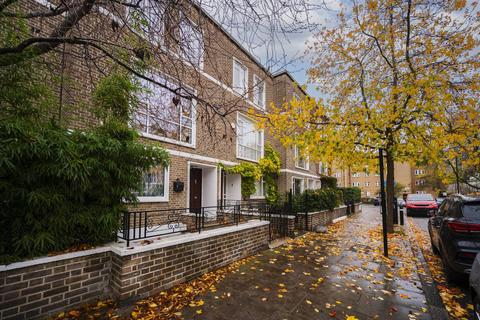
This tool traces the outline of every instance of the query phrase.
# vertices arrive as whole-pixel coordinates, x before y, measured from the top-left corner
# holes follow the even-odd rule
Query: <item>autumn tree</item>
[[[387,197],[388,231],[393,231],[394,161],[442,161],[442,149],[454,153],[457,149],[449,147],[456,140],[464,142],[473,131],[478,132],[478,112],[479,80],[478,37],[479,23],[476,3],[468,4],[460,0],[434,1],[367,0],[353,2],[338,13],[336,25],[321,29],[307,49],[313,58],[309,76],[310,82],[316,85],[325,97],[325,101],[308,98],[301,101],[294,100],[282,106],[276,106],[264,123],[274,135],[286,145],[295,144],[310,155],[310,159],[332,162],[339,166],[361,169],[365,164],[375,168],[379,148],[385,149],[387,174],[386,183]],[[446,123],[455,122],[454,130],[447,130]],[[478,144],[478,139],[470,144]]]

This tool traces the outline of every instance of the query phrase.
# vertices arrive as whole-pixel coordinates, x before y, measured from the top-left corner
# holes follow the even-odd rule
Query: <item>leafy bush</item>
[[[323,176],[322,176],[320,180],[321,180],[321,184],[322,188],[336,188],[337,186],[337,180],[335,177]]]
[[[48,97],[48,90],[33,79],[33,67],[25,65],[0,70],[0,190],[1,198],[0,215],[2,230],[0,237],[0,263],[7,263],[25,257],[31,257],[66,249],[77,244],[97,244],[113,240],[119,225],[120,213],[126,209],[125,202],[136,202],[135,190],[139,190],[143,172],[157,165],[168,165],[168,154],[161,148],[141,144],[137,133],[127,125],[132,111],[132,98],[135,87],[127,76],[114,74],[101,81],[97,88],[94,100],[96,114],[103,120],[101,125],[83,130],[71,130],[44,115],[55,114],[51,109],[54,104]]]
[[[343,197],[344,203],[349,203],[353,201],[355,203],[357,203],[361,201],[361,189],[357,187],[348,187],[344,188],[339,188],[343,194]]]
[[[296,212],[309,212],[325,210],[332,210],[337,207],[342,203],[343,199],[341,191],[335,188],[327,188],[323,189],[311,190],[306,190],[302,193],[294,197],[293,202],[293,210]]]

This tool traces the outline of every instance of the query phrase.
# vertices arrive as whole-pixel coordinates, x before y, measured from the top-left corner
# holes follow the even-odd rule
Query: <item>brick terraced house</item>
[[[102,32],[102,37],[116,43],[149,43],[153,53],[147,56],[138,49],[130,59],[147,60],[153,65],[144,74],[156,84],[139,76],[138,82],[146,91],[138,95],[140,105],[131,124],[140,132],[144,143],[158,143],[167,150],[171,158],[171,165],[167,168],[159,167],[145,173],[142,191],[138,195],[139,203],[135,210],[208,207],[216,206],[219,200],[241,200],[241,175],[226,173],[219,165],[232,166],[244,161],[256,163],[263,157],[265,144],[270,143],[281,155],[282,165],[281,174],[278,180],[279,191],[299,193],[306,189],[320,188],[319,164],[310,163],[307,156],[301,155],[296,148],[285,148],[256,127],[256,121],[247,111],[252,108],[259,112],[267,112],[272,103],[280,104],[295,98],[299,99],[307,96],[287,71],[281,71],[274,74],[268,70],[207,13],[192,5],[184,7],[182,12],[174,14],[168,12],[168,5],[151,0],[140,1],[140,8],[128,10],[114,6],[97,8],[79,22],[79,27],[70,31],[80,38]],[[88,106],[96,83],[115,68],[98,50],[92,49],[87,50],[77,45],[66,44],[48,56],[51,62],[51,68],[63,81],[52,81],[51,85],[60,97],[62,119],[74,127],[80,128],[97,121],[88,108],[78,108],[83,105]],[[51,18],[42,18],[32,21],[32,30],[40,35],[51,33],[54,23],[61,21],[59,16]],[[24,0],[20,5],[43,10],[52,3],[45,0]],[[137,29],[131,26],[131,17],[139,12],[149,21],[148,26],[140,25]],[[253,198],[260,199],[264,197],[263,182],[259,181]],[[155,13],[167,18],[161,20]]]

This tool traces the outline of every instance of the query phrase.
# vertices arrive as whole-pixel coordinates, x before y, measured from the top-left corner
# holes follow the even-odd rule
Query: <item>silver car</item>
[[[476,258],[472,266],[472,268],[470,274],[470,280],[469,280],[471,291],[473,302],[474,309],[475,319],[480,320],[480,254],[477,254]]]

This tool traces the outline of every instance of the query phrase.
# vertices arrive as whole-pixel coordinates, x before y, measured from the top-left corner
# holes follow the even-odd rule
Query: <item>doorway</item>
[[[202,168],[190,168],[190,184],[189,188],[190,192],[189,199],[190,208],[190,212],[199,213],[201,209],[202,205]]]

